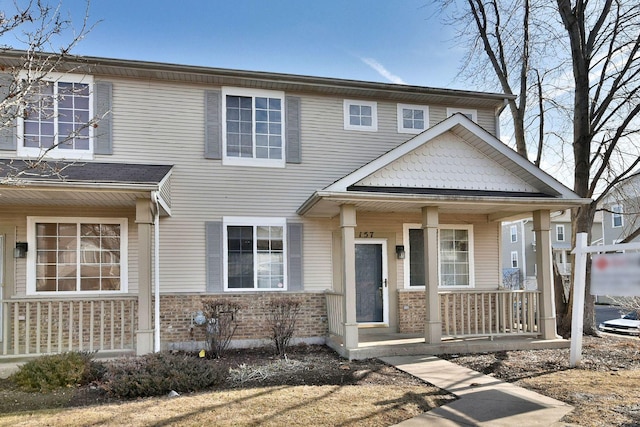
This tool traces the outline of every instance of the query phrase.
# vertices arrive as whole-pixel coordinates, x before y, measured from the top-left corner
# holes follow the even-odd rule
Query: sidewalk
[[[573,407],[565,403],[499,380],[433,356],[399,356],[380,358],[385,362],[457,396],[458,400],[396,425],[401,427],[434,426],[559,426],[565,425],[559,422],[562,417],[573,410]]]

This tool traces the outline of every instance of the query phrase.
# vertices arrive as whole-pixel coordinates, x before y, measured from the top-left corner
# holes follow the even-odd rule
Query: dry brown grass
[[[412,417],[448,402],[452,398],[441,394],[440,390],[428,385],[416,386],[375,385],[369,386],[357,385],[335,386],[276,386],[257,388],[234,389],[169,398],[152,398],[126,403],[87,407],[8,414],[0,416],[0,426],[60,425],[71,426],[112,426],[116,425],[139,426],[193,426],[197,425],[240,426],[256,425],[267,426],[388,426]]]

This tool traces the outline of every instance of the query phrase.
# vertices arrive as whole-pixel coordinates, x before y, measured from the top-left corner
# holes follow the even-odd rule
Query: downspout
[[[160,242],[159,240],[160,236],[159,227],[159,210],[160,208],[158,198],[159,191],[153,191],[151,194],[152,202],[155,203],[154,230],[154,292],[155,296],[154,301],[154,352],[159,352],[161,347],[160,344],[160,289],[159,266],[159,246]]]
[[[506,97],[503,101],[503,105],[500,107],[496,109],[495,116],[495,134],[497,139],[500,139],[500,120],[499,118],[502,113],[504,110],[508,105],[508,100]]]
[[[525,229],[525,225],[527,222],[527,220],[521,220],[521,235],[522,257],[522,262],[523,282],[523,286],[524,286],[526,282],[527,272],[527,263],[526,248]]]

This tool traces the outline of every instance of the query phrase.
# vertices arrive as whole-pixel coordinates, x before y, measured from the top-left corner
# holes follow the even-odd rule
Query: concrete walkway
[[[385,362],[395,367],[457,396],[458,400],[396,425],[401,427],[432,426],[562,426],[560,419],[573,410],[573,407],[565,403],[499,380],[433,356],[399,356],[380,358]]]

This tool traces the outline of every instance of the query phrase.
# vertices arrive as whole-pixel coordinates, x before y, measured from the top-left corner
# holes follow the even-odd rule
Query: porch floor
[[[358,348],[348,350],[344,348],[340,339],[334,336],[327,338],[327,345],[333,349],[342,356],[351,360],[356,359],[379,358],[383,357],[413,355],[461,354],[515,350],[570,348],[570,341],[560,338],[553,340],[543,340],[535,337],[525,336],[454,338],[443,338],[441,342],[436,344],[425,344],[423,334],[406,334],[387,332],[365,333],[361,331],[359,337],[359,343]]]

